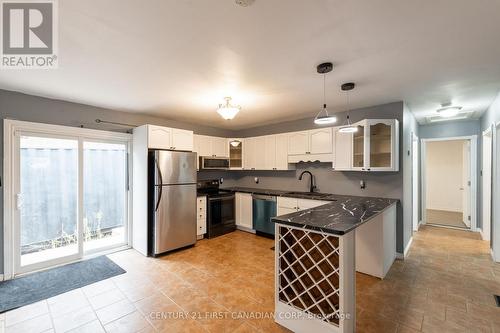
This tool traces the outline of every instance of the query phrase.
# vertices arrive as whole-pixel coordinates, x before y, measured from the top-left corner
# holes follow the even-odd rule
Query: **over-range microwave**
[[[225,170],[230,168],[230,162],[229,158],[225,157],[200,156],[199,159],[199,166],[200,170],[204,169],[205,170],[221,170],[219,169]]]

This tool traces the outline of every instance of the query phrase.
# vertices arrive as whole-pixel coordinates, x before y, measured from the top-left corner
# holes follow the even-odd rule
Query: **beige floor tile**
[[[81,289],[77,289],[48,299],[47,298],[47,302],[49,306],[50,313],[55,317],[71,312],[72,312],[90,305],[86,297]]]
[[[135,311],[118,319],[106,325],[105,328],[106,332],[111,333],[134,333],[139,331],[145,329],[149,328],[151,326],[141,313],[137,311]]]
[[[96,311],[97,316],[102,324],[105,325],[126,315],[135,311],[136,309],[134,305],[130,302],[125,299],[123,300],[107,306]]]
[[[116,288],[116,286],[113,282],[112,279],[107,279],[86,286],[82,288],[82,290],[87,297],[90,298],[97,295]]]
[[[42,301],[38,302],[9,311],[4,315],[5,325],[7,326],[11,326],[20,322],[45,314],[49,312],[47,303],[46,299]]]
[[[16,324],[5,328],[6,333],[40,333],[49,330],[53,328],[51,318],[49,314],[46,314],[39,316]]]
[[[77,328],[70,331],[68,332],[73,333],[104,333],[105,331],[98,319],[93,321],[89,322]]]
[[[75,311],[70,312],[59,316],[53,316],[54,329],[58,333],[66,332],[79,327],[92,321],[97,320],[96,315],[91,307],[87,306],[88,307],[81,308]]]
[[[94,310],[97,310],[104,307],[117,302],[121,300],[125,299],[125,296],[119,289],[115,288],[116,289],[111,289],[102,293],[100,293],[92,297],[89,297],[88,300]]]

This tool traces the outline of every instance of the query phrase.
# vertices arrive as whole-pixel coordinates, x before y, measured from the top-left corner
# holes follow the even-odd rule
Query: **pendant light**
[[[351,124],[349,113],[350,113],[350,106],[349,91],[354,89],[355,85],[354,83],[348,82],[350,83],[345,83],[341,85],[341,90],[346,92],[347,105],[348,107],[346,121],[342,127],[340,127],[339,132],[344,133],[354,133],[358,131],[358,127]]]
[[[217,111],[221,117],[225,119],[226,120],[232,120],[241,109],[241,107],[239,106],[234,106],[230,103],[232,98],[230,97],[226,97],[224,98],[226,102],[225,104],[219,104]]]
[[[335,123],[337,120],[336,116],[329,115],[328,111],[326,107],[326,73],[329,73],[333,68],[333,64],[329,62],[323,63],[317,66],[317,72],[324,75],[323,76],[323,108],[319,111],[314,120],[314,123],[318,125],[322,125]]]

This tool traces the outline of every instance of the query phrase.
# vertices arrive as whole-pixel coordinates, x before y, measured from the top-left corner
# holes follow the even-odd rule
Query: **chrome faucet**
[[[313,177],[312,173],[306,170],[301,173],[298,179],[298,180],[302,180],[302,178],[305,173],[309,174],[310,178],[310,187],[309,192],[312,193],[313,193],[316,187],[316,186],[313,185]]]

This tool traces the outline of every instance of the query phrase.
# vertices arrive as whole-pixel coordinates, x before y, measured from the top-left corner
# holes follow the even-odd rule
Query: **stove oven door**
[[[236,229],[235,218],[235,196],[233,195],[226,196],[208,197],[208,201],[207,228],[208,238],[212,238],[230,232],[234,231]]]

